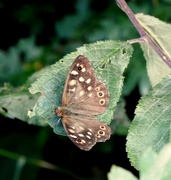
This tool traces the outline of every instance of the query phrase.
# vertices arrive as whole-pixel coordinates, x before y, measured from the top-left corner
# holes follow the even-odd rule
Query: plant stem
[[[19,162],[16,163],[18,163],[17,166],[21,166],[16,168],[15,173],[13,179],[18,179],[18,176],[19,178],[21,172],[20,171],[20,170],[22,171],[23,166],[27,163],[33,166],[37,166],[42,168],[46,168],[47,169],[56,171],[62,173],[71,177],[77,180],[83,180],[84,178],[78,176],[73,173],[72,171],[65,169],[62,168],[52,164],[46,161],[40,159],[36,159],[28,157],[12,152],[2,149],[0,149],[0,156],[2,156],[8,158],[13,159]],[[20,169],[18,168],[22,168]],[[19,172],[16,172],[17,171]]]
[[[171,62],[170,58],[166,55],[150,37],[142,27],[131,10],[128,6],[126,2],[124,1],[126,0],[116,0],[117,5],[125,12],[135,27],[139,33],[141,37],[140,39],[139,37],[139,41],[138,40],[138,39],[131,41],[134,42],[143,42],[147,42],[152,48],[161,58],[171,69]]]

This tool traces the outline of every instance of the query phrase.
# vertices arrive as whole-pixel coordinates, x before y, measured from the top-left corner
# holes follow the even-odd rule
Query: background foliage
[[[80,46],[100,40],[128,40],[140,37],[125,14],[119,9],[113,0],[102,1],[94,0],[79,0],[75,1],[71,0],[65,0],[58,3],[54,1],[44,1],[40,3],[39,1],[9,1],[1,0],[0,3],[0,21],[1,26],[0,33],[0,84],[2,88],[0,90],[1,95],[5,93],[7,88],[10,93],[22,92],[30,86],[30,82],[37,78],[31,75],[41,69],[56,62],[65,55],[73,51]],[[131,167],[125,151],[125,146],[127,130],[130,121],[134,116],[134,111],[140,96],[146,94],[150,87],[147,76],[143,55],[138,45],[134,45],[134,53],[130,63],[125,73],[125,78],[122,98],[118,104],[119,111],[116,111],[115,118],[112,125],[113,133],[112,137],[108,142],[98,144],[89,152],[80,151],[65,137],[55,135],[50,127],[39,127],[20,121],[20,117],[13,119],[5,117],[1,115],[0,128],[0,175],[1,179],[30,179],[53,178],[62,178],[79,179],[79,177],[93,179],[106,179],[112,165],[115,164],[131,171],[138,176],[136,170]],[[127,2],[135,14],[140,12],[154,16],[164,21],[169,22],[171,18],[170,10],[171,2],[165,0],[161,1],[141,1],[131,0]],[[6,109],[1,109],[2,114],[6,114]],[[18,96],[15,96],[17,101],[19,101]],[[4,82],[11,83],[5,85]]]

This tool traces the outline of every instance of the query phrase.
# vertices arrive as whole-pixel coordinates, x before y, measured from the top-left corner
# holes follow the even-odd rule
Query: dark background
[[[81,46],[86,43],[90,43],[99,40],[127,40],[140,37],[125,14],[118,8],[114,0],[98,1],[100,0],[78,0],[48,1],[26,0],[24,1],[0,0],[0,58],[2,73],[0,76],[0,83],[2,87],[5,82],[10,82],[14,87],[18,87],[22,85],[32,73],[36,72],[46,66],[54,63],[68,53],[75,51],[77,47]],[[126,140],[126,134],[120,134],[114,131],[110,140],[103,143],[99,143],[90,151],[86,152],[80,150],[72,144],[68,138],[56,135],[50,127],[40,127],[28,124],[17,119],[4,118],[1,114],[0,119],[0,179],[16,179],[14,180],[22,179],[26,180],[47,178],[48,179],[58,179],[62,178],[77,179],[107,179],[107,174],[113,164],[123,167],[138,176],[138,172],[130,165],[125,148]],[[147,77],[145,69],[145,61],[142,53],[138,45],[134,45],[134,54],[129,66],[125,73],[125,84],[123,92],[123,97],[126,103],[125,106],[128,118],[132,120],[134,116],[134,111],[140,97],[144,93],[143,88],[139,81]],[[129,0],[128,3],[134,13],[143,13],[155,16],[164,21],[170,22],[171,18],[170,12],[171,2],[167,1],[149,1]],[[57,169],[51,170],[37,166],[29,160],[31,158],[46,161],[55,165]],[[137,68],[137,74],[134,75],[138,77],[130,86],[129,80],[131,72],[133,68]],[[29,159],[24,163],[22,161],[22,156]],[[148,83],[142,86],[150,86]],[[14,156],[19,155],[19,159]],[[12,55],[15,51],[16,56]],[[140,69],[142,74],[139,75]]]

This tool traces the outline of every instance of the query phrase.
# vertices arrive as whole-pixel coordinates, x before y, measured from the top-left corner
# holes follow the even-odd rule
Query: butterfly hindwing
[[[86,116],[76,116],[70,115],[72,116],[64,116],[63,119],[63,124],[64,128],[72,142],[81,149],[84,150],[88,150],[92,148],[96,143],[97,142],[103,142],[110,138],[111,130],[105,123],[101,122],[94,118]]]

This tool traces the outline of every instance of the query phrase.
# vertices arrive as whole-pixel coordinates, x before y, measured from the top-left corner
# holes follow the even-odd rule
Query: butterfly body
[[[111,130],[109,126],[104,123],[97,120],[94,116],[104,113],[108,106],[109,100],[109,94],[106,88],[103,83],[102,83],[96,79],[94,71],[88,59],[84,55],[79,55],[72,64],[67,77],[64,88],[62,99],[62,106],[58,108],[54,111],[55,114],[61,117],[62,123],[65,130],[68,136],[75,145],[84,150],[89,150],[98,142],[103,142],[110,138]]]

